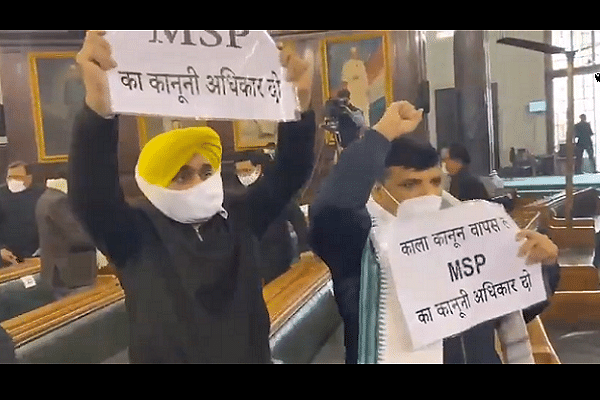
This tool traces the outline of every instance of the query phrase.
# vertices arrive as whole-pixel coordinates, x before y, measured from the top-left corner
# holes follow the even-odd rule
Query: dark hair
[[[346,89],[343,89],[338,92],[337,97],[338,98],[340,99],[345,98],[347,99],[351,97],[351,93],[350,91]]]
[[[69,177],[68,172],[68,166],[66,165],[62,165],[60,166],[59,166],[53,170],[47,175],[47,179],[67,179],[67,181]]]
[[[459,161],[466,166],[471,164],[471,158],[469,153],[465,146],[458,144],[453,144],[449,149],[449,155],[450,159],[454,160]]]
[[[233,156],[234,163],[237,163],[246,161],[250,161],[255,167],[260,165],[264,167],[268,166],[271,162],[271,158],[266,154],[262,151],[245,151],[247,152],[237,153]]]
[[[25,171],[25,172],[27,175],[31,175],[31,171],[29,166],[30,165],[22,161],[16,161],[9,164],[7,170],[8,170],[20,167],[24,167]]]
[[[402,137],[392,141],[392,147],[386,159],[385,168],[396,167],[402,167],[419,171],[424,171],[435,167],[440,164],[440,157],[435,148],[426,142],[421,142],[409,137]],[[387,173],[381,180],[382,181],[387,178]]]

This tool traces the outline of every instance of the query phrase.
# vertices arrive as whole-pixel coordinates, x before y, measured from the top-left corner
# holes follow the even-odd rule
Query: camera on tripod
[[[367,126],[363,112],[358,108],[353,105],[350,101],[350,92],[347,90],[343,90],[338,93],[336,97],[329,100],[325,105],[325,120],[321,127],[334,135],[337,145],[343,149],[347,148],[351,143],[360,138],[360,131]]]

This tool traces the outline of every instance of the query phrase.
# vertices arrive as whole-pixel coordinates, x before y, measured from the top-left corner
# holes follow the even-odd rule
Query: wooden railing
[[[116,277],[108,275],[100,275],[96,285],[93,289],[68,297],[62,300],[7,321],[1,324],[12,338],[17,348],[61,328],[94,312],[109,306],[125,298],[125,294]],[[319,291],[331,280],[329,271],[325,264],[316,257],[309,254],[291,268],[288,272],[265,287],[264,295],[271,318],[272,334],[274,334]],[[33,269],[24,270],[20,273],[11,273],[17,280],[24,272],[31,273]]]
[[[561,194],[550,199],[536,202],[516,212],[523,215],[527,212],[539,212],[537,226],[546,230],[561,250],[559,262],[561,266],[561,279],[558,290],[550,300],[550,305],[547,309],[539,318],[539,324],[529,326],[530,334],[536,355],[536,360],[542,363],[559,363],[558,358],[552,347],[545,330],[545,326],[585,323],[600,323],[600,280],[598,276],[598,271],[592,264],[592,259],[595,252],[595,223],[593,218],[574,218],[572,227],[568,227],[565,219],[557,217],[556,210],[565,204],[566,196]],[[575,193],[575,197],[586,194],[587,190]],[[548,346],[544,345],[546,341]]]
[[[547,334],[546,330],[540,317],[537,317],[535,320],[528,324],[528,330],[536,364],[561,364],[560,360],[553,347]]]
[[[35,275],[41,272],[41,263],[39,258],[32,259],[26,259],[23,263],[16,265],[0,269],[0,284],[19,279],[29,276]]]
[[[328,267],[317,257],[311,254],[302,258],[300,262],[292,267],[288,272],[265,287],[264,296],[271,319],[271,335],[273,335],[320,290],[330,282],[331,276]]]
[[[123,299],[124,293],[117,278],[113,276],[103,276],[98,278],[96,286],[85,292],[71,296],[5,322],[1,324],[5,331],[11,336],[16,347],[20,347],[38,338],[48,334],[64,326]]]

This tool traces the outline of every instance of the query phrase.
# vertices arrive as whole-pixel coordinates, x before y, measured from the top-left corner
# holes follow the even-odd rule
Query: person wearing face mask
[[[494,334],[498,332],[510,362],[532,362],[525,321],[521,312],[483,325],[456,337],[447,339],[443,345],[423,352],[410,352],[407,342],[406,329],[397,298],[388,295],[394,293],[393,282],[385,279],[388,265],[376,256],[379,234],[385,226],[395,219],[438,210],[461,203],[442,190],[442,171],[438,154],[428,143],[421,143],[405,136],[416,129],[424,114],[406,101],[391,105],[379,123],[345,151],[325,182],[310,210],[310,238],[314,251],[329,267],[333,275],[335,297],[344,322],[346,355],[346,363],[497,363],[501,360],[495,352]],[[534,232],[525,231],[516,239],[525,241],[522,251],[530,263],[556,264],[558,249],[547,237]]]
[[[142,150],[135,170],[137,183],[146,198],[140,204],[130,205],[125,201],[118,174],[118,118],[111,115],[106,72],[116,67],[104,31],[89,31],[77,59],[82,68],[86,90],[86,104],[76,123],[70,157],[69,197],[74,211],[101,250],[116,267],[125,293],[130,329],[129,359],[131,363],[271,364],[269,342],[270,322],[256,263],[255,241],[260,238],[310,176],[314,161],[315,115],[308,108],[312,74],[299,66],[303,61],[282,53],[282,65],[300,74],[287,76],[295,85],[304,111],[300,120],[279,125],[278,161],[272,171],[242,197],[225,196],[221,173],[222,147],[219,135],[211,128],[192,128],[168,132],[153,139]]]
[[[13,265],[23,261],[23,259],[33,257],[39,248],[38,229],[35,214],[36,204],[43,193],[44,189],[33,185],[33,178],[29,167],[25,162],[18,161],[10,164],[7,171],[6,186],[0,187],[0,244],[3,265]]]
[[[308,240],[308,229],[306,220],[295,198],[286,207],[281,214],[269,227],[259,244],[261,257],[259,266],[265,285],[284,274],[301,255],[309,251]],[[237,155],[235,164],[237,177],[240,184],[246,188],[251,188],[256,185],[264,174],[268,174],[273,164],[272,159],[262,151],[241,153]]]

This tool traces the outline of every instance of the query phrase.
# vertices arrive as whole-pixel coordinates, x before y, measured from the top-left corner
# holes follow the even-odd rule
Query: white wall
[[[529,102],[546,99],[545,86],[545,73],[544,54],[509,46],[497,44],[497,40],[501,38],[501,32],[495,31],[489,31],[491,75],[492,82],[498,82],[499,107],[500,153],[502,166],[509,166],[509,152],[511,147],[527,149],[535,155],[542,155],[546,153],[547,139],[546,114],[532,114],[528,112]],[[505,36],[540,42],[544,41],[544,31],[504,31]]]
[[[453,48],[453,37],[441,39],[437,39],[437,31],[426,31],[426,37],[427,42],[426,49],[426,59],[428,79],[430,83],[431,97],[431,112],[428,117],[431,136],[431,141],[434,146],[437,146],[437,136],[435,110],[436,110],[435,97],[436,90],[451,88],[455,87]]]
[[[499,97],[499,127],[501,167],[510,165],[509,152],[511,147],[528,149],[535,154],[546,154],[546,124],[545,115],[531,115],[528,111],[528,105],[531,101],[545,100],[544,56],[540,53],[497,44],[502,35],[535,41],[543,42],[544,37],[543,31],[489,31],[491,81],[498,83]],[[432,144],[437,145],[435,113],[435,90],[454,87],[453,38],[438,39],[436,31],[427,31],[427,68],[431,89],[431,102],[432,112],[429,116]]]

